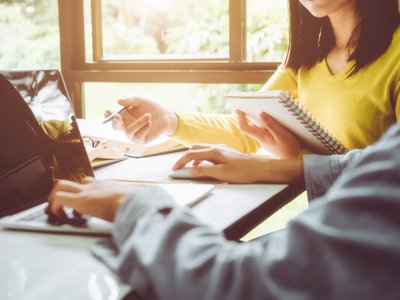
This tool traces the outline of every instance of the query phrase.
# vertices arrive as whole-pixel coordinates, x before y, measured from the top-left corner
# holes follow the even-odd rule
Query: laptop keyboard
[[[47,222],[48,218],[48,215],[44,212],[46,211],[38,210],[40,211],[33,212],[30,214],[22,218],[21,220],[26,221],[40,221]]]

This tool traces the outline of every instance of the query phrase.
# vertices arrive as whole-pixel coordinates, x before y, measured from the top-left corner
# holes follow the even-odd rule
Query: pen
[[[101,122],[104,124],[110,121],[115,115],[120,113],[124,111],[127,107],[128,106],[124,106],[119,109],[120,110],[115,111]]]

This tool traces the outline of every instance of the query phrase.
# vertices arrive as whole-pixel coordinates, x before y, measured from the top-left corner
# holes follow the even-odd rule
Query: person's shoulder
[[[399,25],[393,34],[392,39],[392,40],[387,50],[381,56],[378,60],[378,61],[380,65],[384,65],[391,69],[397,69],[399,72],[400,70],[398,62],[400,61],[400,27]]]
[[[388,50],[388,54],[390,58],[389,60],[393,63],[393,67],[397,65],[397,69],[399,73],[400,72],[400,68],[398,63],[400,60],[400,50],[399,52],[400,46],[400,26],[398,26],[393,35],[392,41],[390,45]]]
[[[395,46],[397,49],[398,51],[398,47],[400,44],[400,26],[398,26],[396,30],[395,30],[393,34],[391,46]],[[399,50],[398,52],[400,52]]]

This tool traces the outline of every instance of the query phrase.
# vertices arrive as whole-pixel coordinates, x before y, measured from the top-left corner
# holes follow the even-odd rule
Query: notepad
[[[234,107],[245,113],[256,126],[262,127],[260,119],[260,113],[265,112],[271,116],[293,133],[302,141],[305,146],[316,153],[325,154],[341,154],[347,152],[347,149],[331,134],[307,111],[296,101],[291,98],[287,92],[278,90],[277,91],[259,92],[237,92],[228,94],[227,99],[232,103]]]

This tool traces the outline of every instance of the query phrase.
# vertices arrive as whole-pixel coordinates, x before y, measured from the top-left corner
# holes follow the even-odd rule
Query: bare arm
[[[302,159],[288,160],[280,160],[270,159],[259,156],[244,154],[222,145],[199,145],[194,146],[181,157],[174,165],[173,169],[179,169],[192,162],[193,166],[190,170],[190,173],[199,177],[212,177],[224,182],[245,183],[263,182],[288,183],[303,180],[303,164]],[[212,163],[212,165],[202,166],[201,161],[207,161]]]

